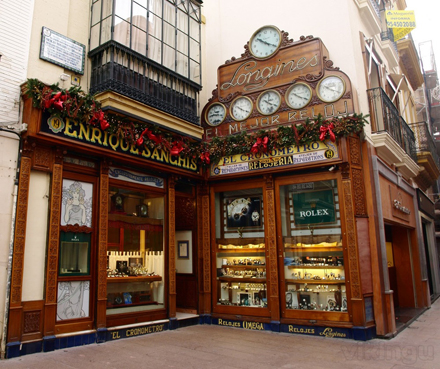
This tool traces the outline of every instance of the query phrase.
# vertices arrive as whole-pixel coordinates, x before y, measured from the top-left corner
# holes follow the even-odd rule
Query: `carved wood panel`
[[[271,175],[265,176],[266,202],[264,205],[266,222],[267,228],[265,233],[267,242],[266,247],[267,255],[269,259],[269,264],[270,297],[278,298],[279,294],[277,264],[276,234],[275,205],[274,183]]]
[[[32,311],[28,312],[24,312],[23,315],[24,321],[23,328],[23,332],[24,334],[40,332],[41,328],[41,320],[42,316],[41,311]]]
[[[343,180],[344,203],[346,223],[346,228],[350,274],[349,280],[351,287],[351,298],[362,298],[360,278],[358,257],[355,216],[353,206],[351,183],[349,180]]]
[[[105,162],[101,164],[100,183],[100,191],[99,196],[100,202],[99,215],[99,229],[98,252],[98,289],[97,287],[98,300],[102,300],[107,298],[107,274],[106,270],[107,266],[107,255],[108,221],[108,212],[109,206],[108,202],[109,194],[109,175],[108,177],[109,166]]]
[[[206,192],[201,199],[201,207],[200,216],[202,220],[202,236],[203,258],[203,292],[211,292],[211,262],[210,257],[211,253],[210,236],[210,217],[209,200],[209,196]]]
[[[176,227],[180,229],[193,229],[196,225],[196,210],[193,197],[176,197],[175,201],[176,201],[175,217],[176,221]]]
[[[176,295],[176,278],[175,253],[176,255],[175,246],[175,183],[175,177],[170,177],[168,184],[168,244],[169,250],[168,254],[169,260],[169,295]]]
[[[52,156],[51,153],[51,149],[46,148],[38,146],[35,150],[34,157],[34,169],[49,171],[51,168],[51,160]]]
[[[15,228],[13,260],[12,265],[11,292],[10,306],[18,306],[21,304],[22,292],[22,286],[25,246],[26,226],[30,180],[31,166],[31,158],[27,156],[23,156],[21,162],[18,194],[17,203],[17,212]]]

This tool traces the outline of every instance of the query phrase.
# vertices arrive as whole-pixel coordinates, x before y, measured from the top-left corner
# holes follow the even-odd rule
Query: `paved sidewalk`
[[[433,306],[396,337],[390,340],[375,339],[365,342],[315,336],[305,336],[282,333],[262,332],[218,326],[200,325],[109,342],[65,349],[47,353],[39,353],[12,359],[0,361],[0,368],[35,369],[79,369],[98,368],[102,369],[161,368],[196,368],[211,369],[229,368],[264,369],[262,368],[341,369],[350,368],[363,369],[372,368],[377,369],[440,368],[440,299]]]

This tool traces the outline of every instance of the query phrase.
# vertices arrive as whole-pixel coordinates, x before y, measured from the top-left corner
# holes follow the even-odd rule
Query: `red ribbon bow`
[[[267,151],[268,138],[267,136],[262,139],[263,138],[257,138],[257,139],[256,143],[252,146],[251,152],[253,153],[257,153],[261,148],[262,146],[262,151],[265,152]]]
[[[207,164],[210,164],[210,155],[208,151],[204,152],[200,155],[200,159],[203,160],[201,161]]]
[[[182,143],[180,141],[178,142],[174,142],[172,147],[170,151],[171,155],[176,156],[180,154],[180,153],[183,149]]]
[[[103,112],[101,111],[103,110],[98,110],[100,111],[95,111],[89,123],[95,126],[99,124],[102,130],[106,130],[110,125],[106,120]]]
[[[320,128],[320,135],[319,139],[322,141],[324,141],[327,133],[328,132],[330,139],[333,143],[334,141],[335,143],[336,137],[332,129],[334,129],[334,125],[335,124],[331,123],[327,125],[322,125]]]

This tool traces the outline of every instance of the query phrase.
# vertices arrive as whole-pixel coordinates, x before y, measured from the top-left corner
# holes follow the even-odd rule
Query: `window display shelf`
[[[305,264],[301,265],[288,265],[287,268],[290,269],[339,269],[343,270],[344,268],[344,266],[340,265],[337,266],[331,265],[320,266],[316,265],[310,265]]]
[[[247,283],[262,283],[266,282],[266,278],[254,278],[234,277],[230,277],[225,276],[221,277],[218,277],[218,281],[223,282],[227,282],[242,283],[240,282]]]
[[[320,280],[314,279],[286,279],[286,283],[289,284],[306,284],[327,285],[338,285],[345,284],[345,280],[341,279],[342,280],[338,280],[318,279]]]
[[[107,282],[110,283],[123,283],[142,282],[149,282],[162,281],[162,277],[160,276],[128,276],[124,277],[107,277]]]

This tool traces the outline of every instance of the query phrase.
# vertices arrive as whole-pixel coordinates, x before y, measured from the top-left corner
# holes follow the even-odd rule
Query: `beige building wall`
[[[43,172],[32,171],[30,179],[29,192],[31,195],[29,197],[25,245],[26,249],[24,261],[22,300],[27,301],[43,300],[44,296],[44,288],[47,242],[47,232],[43,231],[48,229],[49,196],[50,194],[50,174]]]
[[[90,18],[91,0],[71,0],[55,1],[35,0],[35,4],[32,28],[32,36],[30,45],[29,60],[30,61],[27,76],[29,78],[36,78],[49,85],[59,83],[59,87],[67,89],[71,87],[70,79],[63,81],[59,77],[64,73],[71,76],[76,73],[39,58],[41,41],[41,32],[43,26],[86,46],[85,72],[84,75],[78,75],[81,79],[81,86],[83,90],[88,91],[90,75],[87,55],[89,51],[88,42],[90,30]]]
[[[302,1],[280,0],[271,2],[269,7],[267,2],[262,0],[228,0],[204,2],[202,10],[206,18],[206,41],[203,45],[205,55],[209,55],[209,60],[202,65],[204,70],[203,87],[200,100],[202,109],[212,95],[212,90],[216,88],[217,78],[217,68],[233,57],[240,57],[244,51],[244,47],[256,30],[262,26],[271,24],[289,33],[289,39],[297,40],[302,36],[312,35],[321,39],[328,50],[332,62],[350,77],[356,95],[355,100],[358,104],[357,113],[369,114],[367,91],[367,85],[362,51],[361,34],[374,39],[375,48],[390,74],[399,72],[397,51],[393,50],[390,41],[381,41],[380,32],[380,24],[370,4],[370,0],[334,0],[326,1],[318,0]],[[367,135],[372,132],[369,125],[364,128]]]

